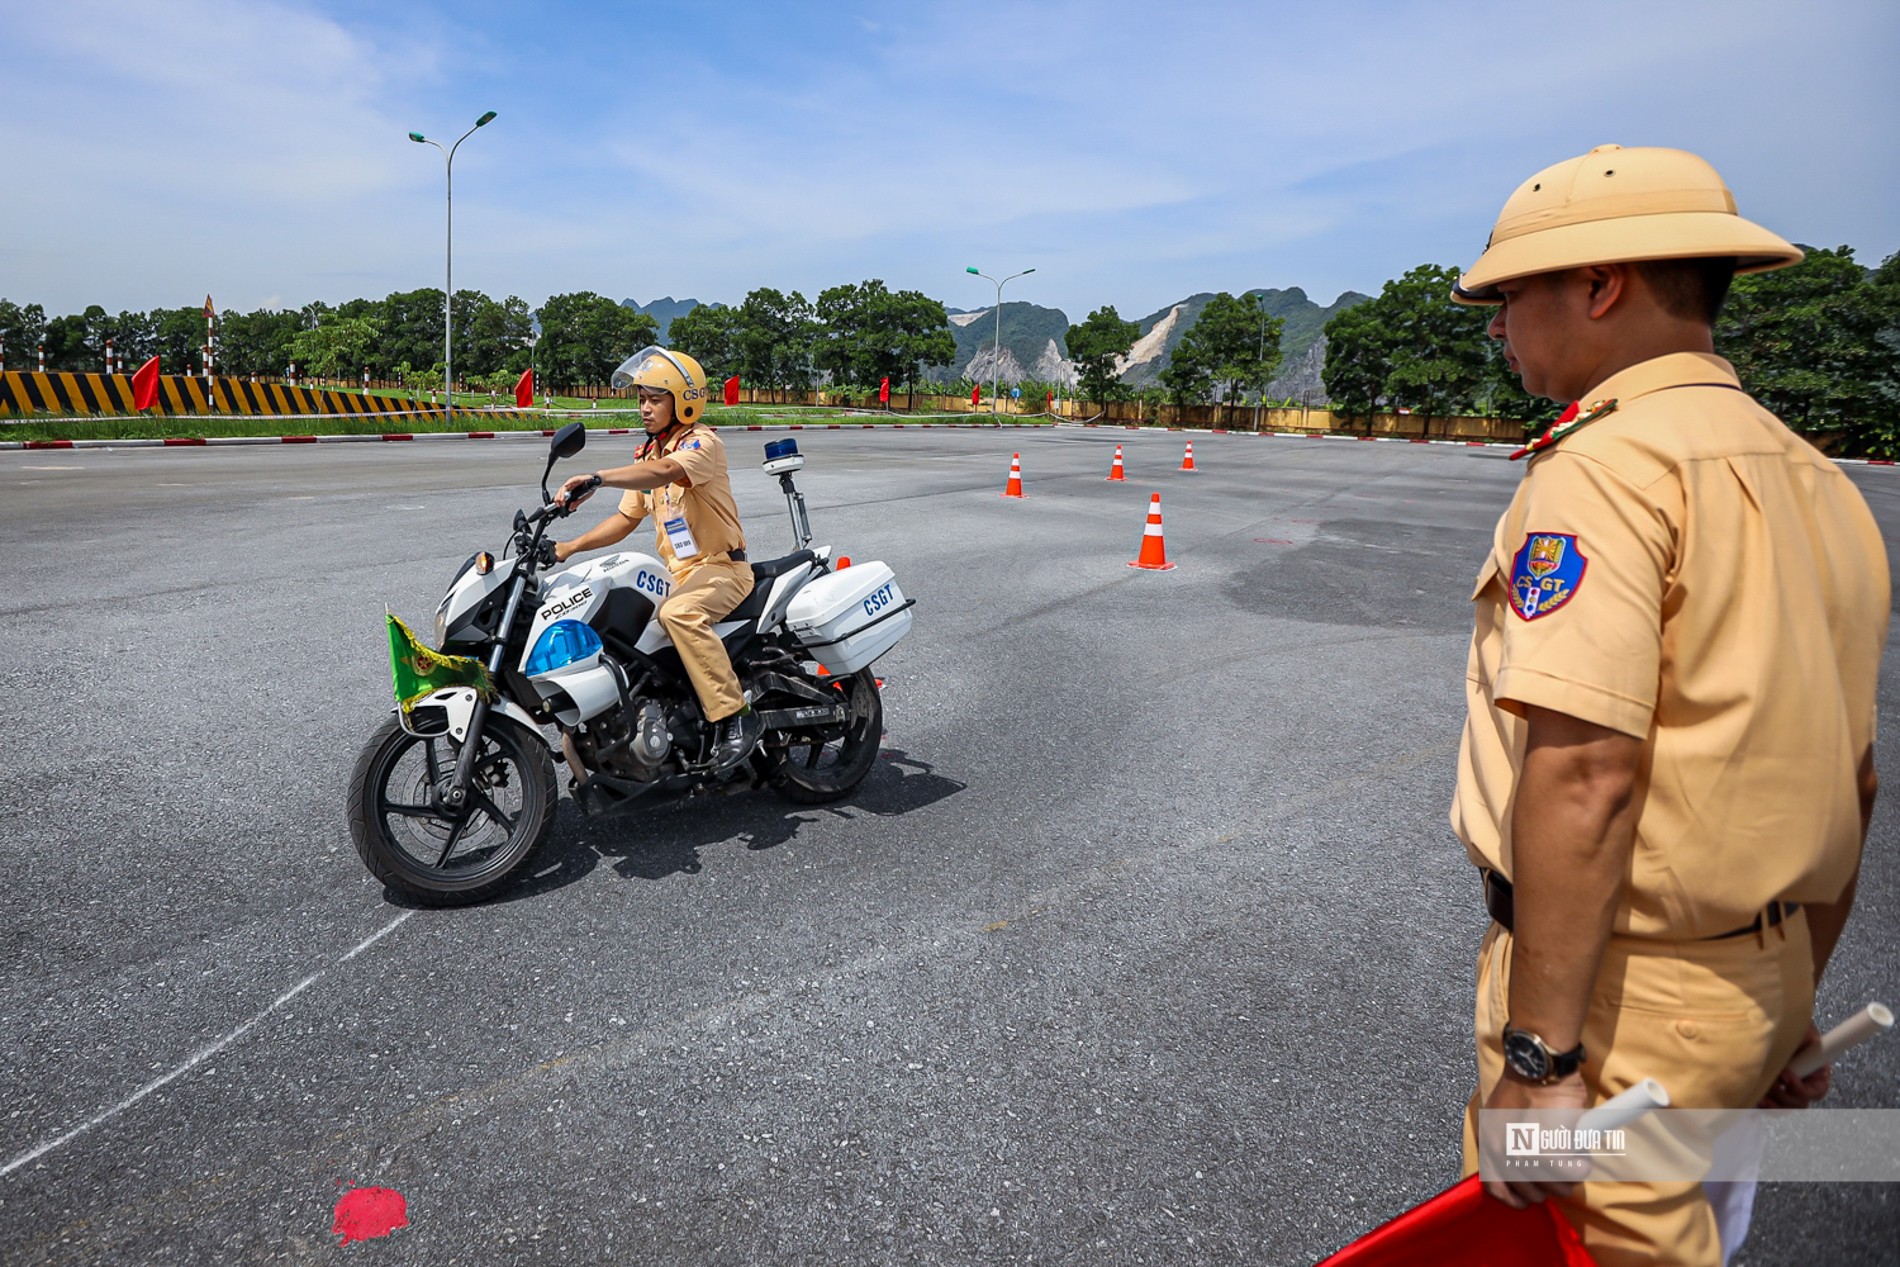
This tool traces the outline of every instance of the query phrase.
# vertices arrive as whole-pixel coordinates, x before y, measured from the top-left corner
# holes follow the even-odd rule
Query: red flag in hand
[[[890,397],[890,380],[888,376],[884,376],[881,381],[879,393],[879,398],[881,403],[888,405]]]
[[[1414,1267],[1419,1264],[1482,1263],[1490,1267],[1596,1267],[1575,1229],[1549,1200],[1517,1210],[1487,1195],[1476,1175],[1402,1214],[1323,1261],[1319,1267]]]
[[[738,400],[740,388],[740,378],[737,374],[726,379],[724,385],[724,404],[728,406],[734,406],[738,404]]]
[[[532,408],[534,393],[534,371],[530,369],[523,372],[516,385],[515,392],[515,399],[516,407],[520,409]]]
[[[153,356],[136,371],[132,378],[133,400],[135,410],[142,411],[152,408],[156,404],[160,373],[160,364],[159,357]]]

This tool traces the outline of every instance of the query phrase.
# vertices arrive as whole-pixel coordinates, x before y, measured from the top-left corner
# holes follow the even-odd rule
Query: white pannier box
[[[814,580],[797,593],[787,608],[786,625],[820,664],[833,675],[851,674],[875,661],[906,635],[913,624],[910,605],[885,562],[871,561],[854,565]]]

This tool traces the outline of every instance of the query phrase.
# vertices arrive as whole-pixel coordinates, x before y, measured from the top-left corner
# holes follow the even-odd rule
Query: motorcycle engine
[[[584,729],[573,732],[569,737],[575,754],[586,768],[603,772],[613,777],[640,782],[650,781],[659,774],[672,747],[672,738],[663,709],[657,701],[635,700],[632,709],[615,709],[592,720]]]

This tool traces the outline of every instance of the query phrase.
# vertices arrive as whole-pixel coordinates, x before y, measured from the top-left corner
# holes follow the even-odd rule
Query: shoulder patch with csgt
[[[1531,621],[1552,614],[1568,604],[1580,588],[1589,560],[1580,553],[1575,534],[1531,533],[1514,557],[1510,589],[1510,607],[1522,620]]]

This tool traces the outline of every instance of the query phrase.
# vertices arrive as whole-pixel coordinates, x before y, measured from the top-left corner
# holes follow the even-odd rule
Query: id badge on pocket
[[[684,560],[696,557],[699,551],[694,537],[683,513],[679,513],[663,521],[663,526],[673,553],[677,559]]]

